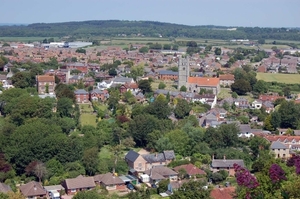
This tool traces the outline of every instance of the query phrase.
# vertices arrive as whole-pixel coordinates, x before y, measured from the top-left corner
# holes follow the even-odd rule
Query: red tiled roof
[[[234,75],[230,74],[226,74],[222,75],[219,75],[220,80],[235,80]]]
[[[172,168],[177,172],[179,172],[180,169],[185,169],[187,173],[187,174],[192,175],[200,174],[201,175],[205,175],[206,173],[202,170],[198,168],[192,164],[186,164],[188,165],[183,165]]]
[[[50,75],[38,75],[37,78],[38,82],[54,82],[55,81],[55,77]]]
[[[235,187],[227,187],[225,188],[217,188],[212,190],[210,194],[210,196],[214,199],[233,199],[235,194]]]
[[[300,136],[296,136],[282,135],[266,135],[268,136],[264,136],[264,138],[271,142],[276,141],[284,142],[283,141],[285,140],[289,142],[293,141],[291,140],[296,140],[294,141],[299,142],[300,138]]]
[[[283,96],[269,95],[260,95],[259,98],[260,100],[265,101],[276,101],[274,100],[281,98],[285,98]]]
[[[188,83],[197,84],[199,86],[218,86],[220,81],[220,79],[219,78],[215,78],[201,77],[188,77]]]

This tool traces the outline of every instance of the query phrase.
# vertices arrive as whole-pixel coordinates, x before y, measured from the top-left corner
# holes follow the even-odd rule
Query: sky
[[[0,23],[9,23],[18,24],[23,23],[27,24],[34,23],[46,23],[76,21],[117,19],[118,20],[155,21],[189,25],[219,25],[223,26],[266,27],[300,27],[300,0],[0,0],[1,9],[0,14]]]

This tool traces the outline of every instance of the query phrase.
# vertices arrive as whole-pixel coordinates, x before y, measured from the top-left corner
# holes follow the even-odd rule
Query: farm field
[[[258,80],[263,80],[267,82],[277,82],[289,84],[300,84],[300,75],[298,74],[288,74],[270,73],[257,73],[257,76],[256,76]]]

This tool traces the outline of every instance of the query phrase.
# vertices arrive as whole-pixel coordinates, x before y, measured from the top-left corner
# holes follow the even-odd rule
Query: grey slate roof
[[[113,80],[114,84],[116,82],[126,83],[127,82],[131,82],[134,80],[132,78],[122,77],[115,77]]]
[[[166,160],[171,160],[175,159],[175,154],[173,150],[169,150],[167,151],[163,151],[164,155]]]
[[[212,161],[211,167],[212,166],[214,168],[232,168],[233,166],[233,164],[237,164],[243,167],[244,167],[244,161],[241,159],[215,159],[213,160]]]
[[[274,143],[273,141],[270,147],[272,149],[288,149],[288,147],[282,143],[278,141],[274,141]]]
[[[149,154],[145,154],[141,156],[146,160],[146,161],[150,163],[159,162],[165,162],[167,160],[171,160],[175,159],[175,155],[173,150],[168,150],[170,151],[163,151],[163,153]]]
[[[126,154],[125,159],[125,160],[129,160],[129,161],[133,162],[138,158],[140,154],[139,154],[136,152],[132,150],[131,150]]]
[[[161,70],[160,72],[159,70],[159,75],[177,75],[180,73],[169,70]]]
[[[177,175],[178,173],[171,169],[167,167],[161,166],[157,166],[155,167],[151,168],[153,169],[147,170],[146,169],[145,174],[149,175],[153,180],[155,178],[160,179],[164,179],[160,177],[162,176],[165,177]]]
[[[75,90],[74,93],[77,94],[90,94],[88,92],[83,89],[77,89],[79,90]]]
[[[92,89],[94,90],[90,91],[90,93],[94,93],[101,94],[103,93],[103,91],[98,89]]]
[[[3,183],[0,183],[0,193],[3,192],[1,193],[6,193],[13,190],[11,188],[10,186]]]
[[[250,125],[246,124],[240,124],[239,127],[240,133],[250,133],[252,131]]]

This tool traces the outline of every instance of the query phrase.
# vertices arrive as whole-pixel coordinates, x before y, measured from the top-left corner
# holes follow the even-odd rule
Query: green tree
[[[216,56],[217,55],[221,55],[222,51],[221,48],[215,48],[214,52]]]
[[[166,88],[166,84],[165,84],[162,82],[160,82],[158,86],[158,89],[165,89]]]
[[[144,92],[142,93],[147,93],[152,92],[151,84],[149,80],[140,80],[138,83],[139,90],[140,89]]]
[[[260,94],[265,93],[268,91],[268,87],[267,82],[266,82],[262,80],[258,80],[254,85],[253,90],[254,91]]]
[[[95,174],[97,170],[96,170],[99,163],[98,156],[98,148],[94,147],[89,149],[88,149],[84,151],[82,161],[83,165],[85,168],[87,174],[91,176]]]
[[[118,104],[120,99],[120,95],[119,90],[113,90],[108,94],[110,94],[109,98],[107,104],[108,102],[109,109],[116,109],[116,107]]]
[[[145,53],[143,54],[148,53],[149,49],[147,46],[144,46],[140,48],[139,51],[141,53]]]
[[[86,54],[86,50],[82,48],[78,48],[77,50],[76,48],[76,53],[81,53]]]
[[[175,117],[179,119],[183,119],[184,117],[188,116],[190,111],[191,111],[191,107],[187,101],[183,99],[178,99],[178,103],[177,103],[175,108],[174,111]]]
[[[189,181],[185,183],[182,186],[170,196],[170,199],[181,199],[185,198],[202,199],[210,199],[210,191],[208,190],[203,189],[202,187],[205,186],[205,183],[201,181]]]
[[[168,101],[167,101],[165,96],[163,95],[158,95],[153,103],[151,103],[146,107],[145,111],[150,114],[155,116],[160,119],[164,119],[168,118],[168,117],[171,113],[171,109],[168,104]]]
[[[238,79],[240,80],[236,80],[231,86],[231,89],[232,91],[237,93],[239,95],[245,95],[246,93],[251,91],[252,89],[250,83],[247,81],[242,79]]]
[[[186,86],[182,85],[184,86],[181,86],[180,91],[182,92],[186,92],[187,90]]]
[[[64,168],[62,164],[57,160],[55,159],[57,158],[53,158],[49,160],[45,163],[48,173],[47,173],[50,177],[55,176],[59,176],[63,175],[64,171]]]
[[[72,100],[68,98],[64,97],[63,98],[59,98],[57,102],[57,112],[60,117],[71,117],[74,111],[73,104]]]

